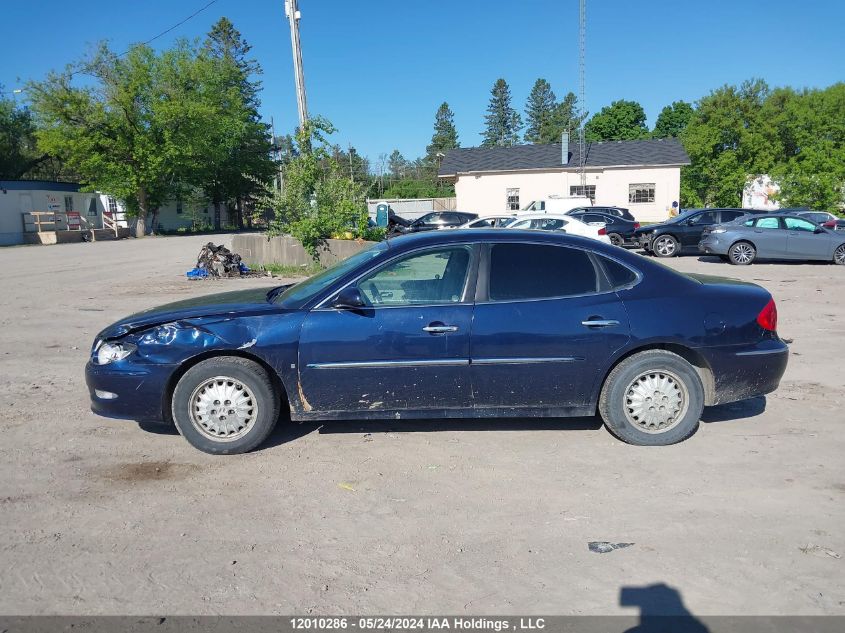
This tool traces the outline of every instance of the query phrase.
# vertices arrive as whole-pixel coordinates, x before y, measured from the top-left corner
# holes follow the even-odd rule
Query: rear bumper
[[[779,339],[767,339],[755,345],[715,347],[700,349],[712,369],[714,378],[714,391],[711,404],[722,404],[742,400],[767,394],[776,390],[788,364],[789,351],[787,345]]]
[[[710,235],[701,240],[698,245],[699,251],[706,254],[726,255],[730,244],[723,240],[720,240],[718,236]]]
[[[102,366],[96,365],[89,361],[85,370],[87,384],[91,401],[91,409],[94,413],[106,417],[124,419],[161,421],[163,417],[163,396],[169,379],[176,365],[136,365],[120,362]]]

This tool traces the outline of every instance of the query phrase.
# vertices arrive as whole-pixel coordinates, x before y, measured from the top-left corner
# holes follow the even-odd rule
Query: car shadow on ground
[[[629,629],[624,633],[705,633],[709,631],[708,627],[688,610],[684,603],[680,591],[664,583],[657,583],[652,585],[640,587],[620,587],[619,604],[623,607],[637,607],[640,611],[640,619],[638,625]]]
[[[337,420],[310,422],[281,421],[258,450],[264,450],[288,443],[315,432],[322,434],[373,434],[456,431],[481,432],[488,431],[499,432],[532,430],[541,431],[580,431],[601,429],[603,422],[598,416],[564,418],[511,418],[483,419],[473,418],[389,420]],[[765,396],[733,403],[705,408],[701,421],[705,423],[727,422],[755,417],[763,413],[766,407]],[[148,421],[137,421],[139,428],[146,432],[163,435],[179,435],[175,425]]]
[[[817,260],[788,260],[766,259],[755,259],[751,265],[752,266],[780,265],[799,266],[813,265],[816,266],[827,266],[832,262]],[[732,268],[737,267],[730,264],[730,262],[722,259],[718,256],[710,255],[701,255],[696,258],[699,262],[722,264]]]

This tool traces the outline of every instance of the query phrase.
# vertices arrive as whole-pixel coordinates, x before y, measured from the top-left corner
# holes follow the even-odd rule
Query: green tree
[[[447,103],[443,102],[439,107],[435,115],[434,131],[430,143],[426,148],[425,162],[429,165],[433,177],[436,177],[436,173],[443,156],[449,150],[460,146],[457,131],[454,122],[454,114]]]
[[[556,106],[548,126],[540,131],[544,143],[549,143],[560,142],[562,134],[566,132],[573,134],[580,126],[586,116],[578,110],[577,96],[572,92],[568,92],[563,99]]]
[[[208,122],[208,141],[204,159],[198,163],[199,172],[190,179],[203,188],[214,209],[214,228],[221,229],[221,204],[227,203],[236,210],[234,221],[239,228],[243,227],[243,202],[255,193],[255,179],[266,180],[276,171],[270,156],[271,146],[268,126],[262,122],[258,111],[260,84],[254,77],[262,72],[259,64],[249,56],[251,47],[227,18],[223,17],[211,28],[197,62],[204,73],[200,84],[210,87],[203,95],[209,100],[208,107],[218,113],[213,120]]]
[[[394,183],[384,192],[383,197],[390,199],[396,198],[401,199],[433,198],[438,197],[451,197],[455,195],[453,186],[433,182],[427,179],[420,179],[406,178]]]
[[[397,179],[403,178],[407,169],[407,161],[398,149],[394,149],[390,155],[388,161],[388,169],[392,178]]]
[[[30,113],[27,109],[19,107],[14,99],[7,97],[4,92],[4,87],[0,83],[0,179],[16,179],[21,178],[37,159],[37,151],[35,137],[35,127]]]
[[[585,126],[585,136],[588,141],[629,140],[648,138],[649,133],[646,123],[646,115],[641,105],[634,101],[618,100],[603,108],[588,121]]]
[[[491,91],[491,97],[485,117],[485,130],[482,134],[483,140],[481,145],[487,147],[496,146],[512,146],[518,144],[520,139],[519,133],[523,126],[521,118],[511,105],[511,96],[509,87],[506,81],[500,77],[495,83]]]
[[[147,215],[174,194],[174,183],[180,183],[181,167],[197,159],[201,144],[196,142],[198,136],[206,133],[204,124],[212,115],[195,96],[196,88],[190,69],[196,52],[183,43],[158,55],[148,46],[136,46],[123,56],[117,56],[103,44],[90,59],[61,73],[51,72],[44,81],[30,83],[27,90],[38,127],[36,134],[40,151],[61,158],[87,182],[90,189],[106,191],[123,201],[129,213],[136,216],[136,235],[144,236]],[[83,86],[74,85],[73,78],[83,70],[90,80]]]
[[[661,111],[657,119],[652,135],[653,138],[661,138],[678,137],[688,124],[694,113],[694,109],[692,105],[684,101],[676,101],[669,105],[665,106]]]
[[[549,84],[544,78],[538,78],[535,82],[528,97],[525,108],[527,126],[524,136],[525,142],[538,144],[550,142],[547,137],[548,132],[553,124],[553,119],[557,108],[556,97]]]
[[[681,186],[682,206],[740,206],[742,193],[748,179],[757,175],[771,173],[780,150],[769,141],[764,128],[770,124],[763,115],[763,106],[770,92],[766,83],[761,80],[745,81],[741,86],[723,86],[699,101],[695,113],[681,135],[682,142],[691,160],[691,165],[682,169]]]
[[[327,137],[336,131],[332,124],[320,117],[312,117],[296,132],[296,153],[283,168],[285,186],[282,191],[274,191],[265,186],[263,195],[259,200],[259,206],[273,208],[275,217],[270,230],[271,234],[288,233],[296,237],[314,258],[318,259],[319,247],[329,238],[339,233],[350,231],[359,236],[364,235],[367,229],[367,212],[364,193],[364,183],[350,178],[348,167],[336,158],[337,148],[329,143]]]
[[[843,207],[845,191],[845,83],[837,83],[827,88],[798,91],[788,88],[774,89],[767,97],[762,107],[761,118],[766,124],[763,130],[765,141],[772,150],[775,163],[769,173],[780,186],[780,201],[789,206],[807,206],[820,209],[837,209]]]

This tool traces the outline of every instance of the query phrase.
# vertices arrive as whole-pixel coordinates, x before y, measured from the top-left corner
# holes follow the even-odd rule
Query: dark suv
[[[610,206],[593,206],[591,207],[579,207],[572,209],[565,214],[569,215],[573,215],[586,212],[597,212],[621,218],[632,222],[636,221],[634,217],[627,208],[614,207]]]
[[[448,228],[454,228],[470,221],[478,218],[478,214],[454,211],[436,211],[425,215],[412,222],[410,226],[405,230],[409,233]]]
[[[748,210],[733,208],[718,208],[714,209],[706,209],[690,210],[659,224],[644,226],[635,231],[635,235],[638,239],[640,245],[646,252],[662,257],[670,257],[678,255],[688,249],[698,252],[698,246],[705,228],[717,224],[729,222],[749,212]]]

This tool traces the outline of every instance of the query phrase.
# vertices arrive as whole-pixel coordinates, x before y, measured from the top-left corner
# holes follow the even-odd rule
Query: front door
[[[813,259],[826,259],[829,255],[830,237],[827,232],[815,233],[816,225],[808,220],[794,217],[783,217],[787,232],[787,254],[790,259],[808,260]]]
[[[683,248],[697,247],[701,239],[705,227],[714,225],[719,222],[718,211],[709,211],[697,215],[689,219],[686,224],[680,232],[679,237]]]
[[[337,309],[328,305],[314,309],[304,321],[300,338],[299,364],[301,395],[306,411],[345,411],[466,408],[472,404],[469,378],[469,345],[473,306],[468,288],[472,281],[476,248],[454,244],[411,253],[383,265],[359,279],[357,285],[366,305],[359,310]]]
[[[612,354],[626,343],[629,337],[629,326],[626,311],[616,293],[603,288],[592,259],[584,250],[547,244],[501,243],[491,245],[486,272],[487,288],[481,288],[473,320],[471,370],[476,408],[509,407],[580,408],[589,403],[601,369],[606,367]]]

